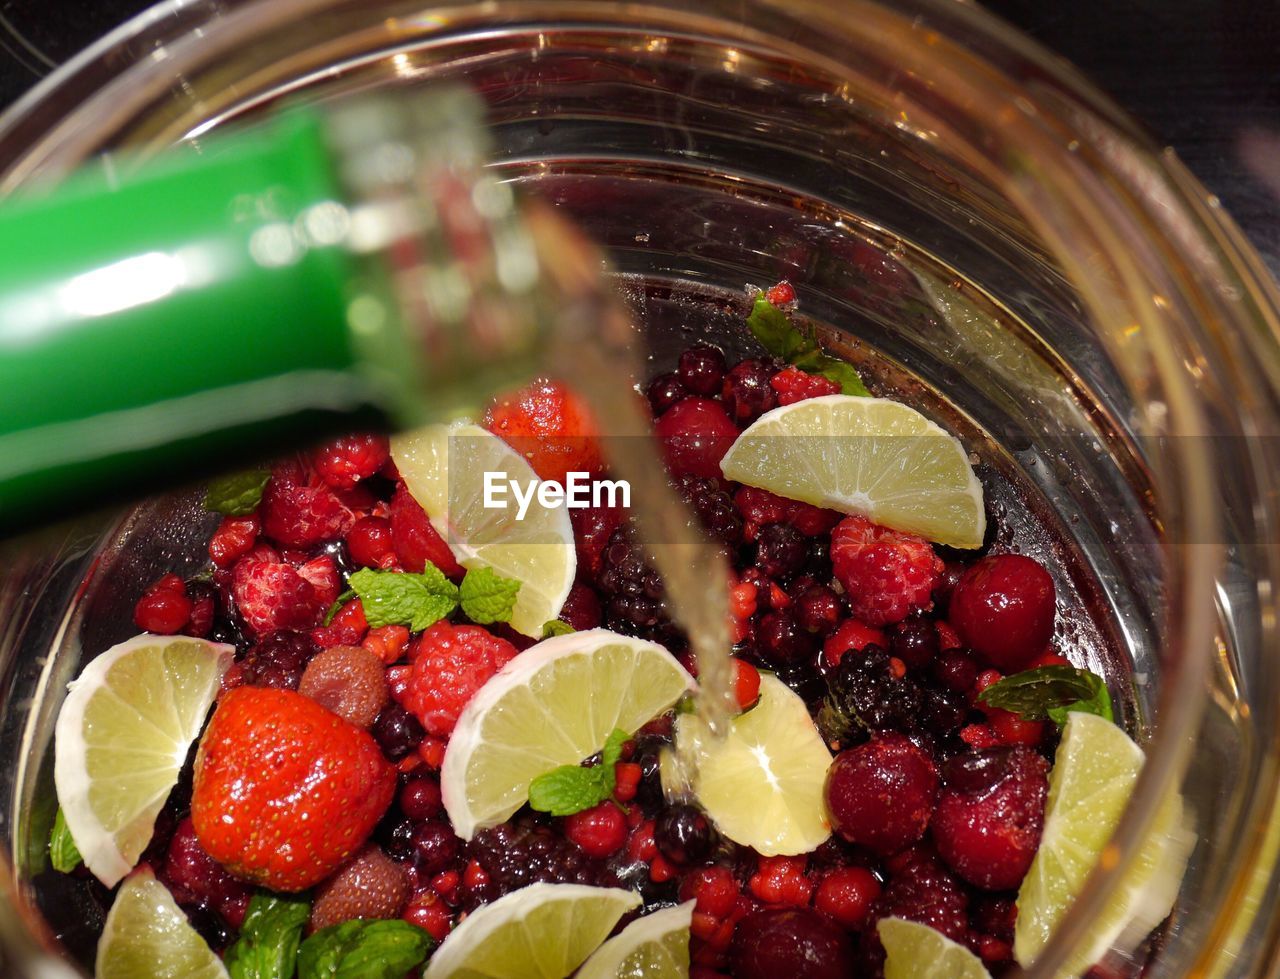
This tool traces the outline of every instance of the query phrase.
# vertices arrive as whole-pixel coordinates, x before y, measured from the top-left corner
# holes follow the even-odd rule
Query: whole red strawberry
[[[913,611],[931,609],[931,593],[945,566],[926,539],[879,526],[860,516],[849,516],[833,529],[830,548],[834,573],[844,589],[854,616],[869,625],[880,626],[899,622]]]
[[[412,672],[407,686],[400,699],[403,706],[416,716],[429,735],[446,736],[451,733],[462,711],[475,693],[518,652],[514,645],[478,626],[455,626],[441,620],[422,632],[411,655],[413,659]]]
[[[525,457],[540,478],[563,483],[568,472],[599,473],[603,467],[597,427],[585,404],[559,382],[540,379],[512,394],[501,398],[485,413],[485,427],[505,441]]]
[[[394,797],[397,770],[384,757],[371,736],[303,695],[287,690],[241,686],[223,696],[204,733],[195,760],[191,815],[199,842],[212,857],[237,876],[279,892],[298,892],[328,877],[362,846]]]

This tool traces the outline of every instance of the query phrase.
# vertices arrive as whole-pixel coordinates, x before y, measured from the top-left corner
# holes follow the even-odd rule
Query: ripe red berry
[[[927,830],[937,792],[938,778],[934,762],[927,753],[904,736],[896,733],[884,733],[837,756],[828,770],[824,794],[833,829],[845,839],[882,855],[893,854],[918,841]]]
[[[369,844],[316,889],[307,928],[313,932],[353,919],[393,919],[400,916],[410,896],[409,882],[404,869],[389,858],[377,845]]]
[[[806,856],[760,856],[756,873],[748,880],[748,889],[754,897],[765,903],[797,906],[802,907],[808,905],[814,884],[805,873]]]
[[[819,883],[814,898],[814,906],[828,914],[846,927],[855,930],[860,930],[865,923],[872,905],[879,896],[881,888],[875,876],[866,867],[850,866],[834,869]]]
[[[1021,555],[1004,554],[985,557],[968,569],[957,584],[949,605],[949,619],[966,645],[1006,673],[1021,670],[1044,652],[1053,634],[1055,610],[1055,590],[1052,578],[1039,562]]]
[[[308,548],[317,543],[342,538],[357,519],[350,506],[309,467],[298,461],[289,461],[276,466],[264,490],[259,510],[263,534],[285,548]]]
[[[760,675],[757,669],[751,664],[742,659],[733,658],[733,688],[736,701],[740,709],[745,710],[755,704],[759,698],[760,684]]]
[[[775,392],[780,405],[788,405],[813,398],[840,393],[841,389],[839,384],[820,375],[812,375],[794,366],[788,366],[774,375],[769,384]]]
[[[500,398],[486,411],[484,424],[487,429],[504,440],[525,458],[540,478],[564,483],[569,472],[600,473],[603,467],[598,427],[584,402],[558,381],[539,380],[509,395]]]
[[[844,979],[857,974],[853,944],[849,934],[836,922],[820,912],[808,908],[774,907],[754,912],[742,919],[735,930],[731,952],[732,974],[740,979],[779,979],[783,977],[810,979]]]
[[[478,626],[455,626],[441,620],[425,630],[417,641],[411,676],[401,699],[402,705],[414,715],[428,734],[446,736],[451,733],[463,709],[484,683],[518,653],[514,645]]]
[[[353,563],[361,567],[386,569],[394,566],[397,561],[393,540],[390,521],[384,517],[366,516],[356,521],[346,538],[348,553]]]
[[[440,784],[436,778],[429,776],[419,776],[409,779],[400,789],[398,800],[400,808],[406,817],[415,821],[424,821],[436,817],[442,810],[443,805]]]
[[[236,605],[251,636],[262,636],[274,631],[308,629],[316,625],[326,605],[317,595],[315,587],[296,569],[282,562],[264,560],[251,552],[236,563],[232,576],[232,591]]]
[[[398,484],[391,501],[389,518],[394,550],[404,570],[421,574],[426,563],[432,563],[450,578],[460,578],[465,570],[458,564],[448,546],[432,526],[427,514],[412,496],[404,484]]]
[[[848,652],[859,652],[872,644],[887,649],[887,641],[884,632],[855,619],[846,619],[825,642],[823,648],[823,657],[827,666],[834,667],[838,665],[841,658]]]
[[[181,631],[187,625],[193,610],[193,603],[186,595],[177,591],[159,590],[147,593],[140,598],[134,607],[134,622],[144,631],[162,635],[171,635]]]
[[[913,611],[930,609],[933,586],[945,566],[927,541],[920,537],[883,528],[862,517],[852,516],[842,520],[832,533],[831,552],[834,574],[844,588],[853,615],[870,625],[880,626],[900,621]]]
[[[622,848],[627,838],[627,823],[624,814],[612,801],[606,800],[593,807],[565,817],[563,827],[566,838],[592,857],[602,858],[612,855]]]
[[[721,478],[720,461],[739,434],[738,430],[719,403],[705,398],[691,397],[675,405],[658,419],[655,429],[661,441],[668,468],[674,476],[691,475],[704,478]]]
[[[729,867],[714,865],[691,871],[681,880],[679,894],[681,901],[696,900],[696,911],[718,918],[726,917],[734,908],[740,893],[740,889]]]
[[[762,527],[776,523],[785,523],[809,537],[827,534],[840,520],[840,514],[802,502],[788,499],[759,488],[744,486],[735,491],[734,501],[746,523],[745,531],[748,539],[754,539]]]
[[[783,306],[796,301],[796,294],[793,286],[786,280],[782,280],[766,291],[766,298],[773,306]]]
[[[209,548],[210,557],[215,566],[222,568],[232,565],[237,559],[251,550],[256,542],[260,527],[256,514],[240,517],[226,516],[210,539]]]
[[[389,443],[385,436],[373,434],[359,434],[341,437],[314,450],[311,458],[313,466],[325,483],[337,489],[349,489],[378,473],[390,457]]]

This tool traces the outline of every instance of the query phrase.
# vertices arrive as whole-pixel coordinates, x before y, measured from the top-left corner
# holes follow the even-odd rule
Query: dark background
[[[1070,60],[1147,126],[1157,140],[1173,147],[1187,165],[1224,204],[1254,242],[1275,275],[1280,276],[1280,0],[990,0],[985,5]],[[9,103],[62,61],[149,3],[145,0],[0,0],[0,107]]]

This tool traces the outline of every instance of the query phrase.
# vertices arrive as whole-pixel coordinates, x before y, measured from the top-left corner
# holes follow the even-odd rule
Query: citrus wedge
[[[392,457],[411,495],[425,509],[435,530],[446,540],[458,562],[466,568],[486,567],[521,584],[509,624],[524,635],[540,638],[544,624],[557,617],[572,586],[576,570],[576,553],[568,510],[564,506],[544,507],[538,500],[539,479],[526,461],[504,441],[475,424],[460,421],[451,425],[432,425],[392,438]],[[523,519],[510,486],[514,480],[522,493],[531,493]],[[486,478],[503,491],[489,493],[494,505],[486,507]]]
[[[723,739],[713,738],[702,719],[690,713],[677,718],[676,745],[691,752],[696,765],[693,793],[723,835],[764,855],[792,855],[810,852],[831,835],[824,799],[825,776],[832,759],[802,699],[772,674],[762,673],[758,703],[735,719]],[[661,770],[665,784],[675,776],[670,763]]]
[[[221,961],[192,926],[167,889],[154,876],[149,868],[144,867],[128,877],[117,894],[107,916],[97,950],[95,972],[96,979],[227,979],[228,974]]]
[[[518,655],[485,684],[465,708],[448,743],[440,777],[444,804],[458,836],[470,840],[477,829],[502,823],[527,800],[529,783],[537,776],[566,764],[577,764],[600,750],[613,729],[620,728],[629,734],[672,706],[686,690],[693,689],[693,681],[672,655],[659,645],[597,629],[549,638]]]
[[[1077,896],[1112,835],[1129,800],[1144,761],[1143,751],[1117,726],[1103,717],[1072,711],[1065,726],[1051,775],[1044,828],[1039,848],[1019,891],[1013,955],[1021,965],[1029,965],[1044,947],[1053,930]],[[1099,960],[1118,938],[1139,941],[1170,913],[1194,838],[1185,826],[1181,797],[1175,793],[1165,800],[1147,837],[1120,884],[1102,910],[1086,940],[1077,947],[1060,975],[1078,975]]]
[[[887,917],[878,922],[878,933],[885,950],[884,979],[990,979],[990,975],[979,958],[968,949],[926,925],[895,917]]]
[[[156,817],[176,782],[189,751],[218,692],[221,677],[233,661],[235,647],[187,637],[144,634],[113,647],[93,659],[73,683],[59,713],[55,731],[55,786],[67,825],[88,869],[110,888],[131,870],[150,840]]]
[[[575,979],[687,979],[689,972],[689,932],[695,901],[660,910],[633,921],[619,934],[605,942],[585,963],[575,975]]]
[[[878,524],[901,531],[917,534],[937,543],[963,548],[976,548],[982,545],[986,525],[982,489],[961,443],[917,410],[890,400],[832,394],[799,402],[766,412],[737,438],[720,463],[725,477],[796,500],[865,517]]]
[[[423,975],[424,979],[565,979],[600,945],[623,915],[641,904],[640,895],[628,890],[571,884],[538,883],[524,887],[476,910],[452,931],[432,956]]]

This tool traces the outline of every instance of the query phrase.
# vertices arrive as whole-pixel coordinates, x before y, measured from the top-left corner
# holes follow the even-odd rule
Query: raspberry
[[[311,636],[316,645],[322,648],[329,648],[339,645],[359,645],[369,630],[361,601],[357,598],[345,602],[334,616],[329,626],[311,630]]]
[[[600,449],[598,428],[585,404],[558,381],[539,380],[516,392],[497,401],[485,414],[484,426],[509,444],[526,459],[541,479],[564,483],[569,472],[578,471],[596,475],[603,470],[603,460]]]
[[[950,599],[949,619],[965,643],[997,667],[1007,672],[1019,671],[1044,652],[1054,632],[1055,592],[1052,577],[1037,561],[1021,555],[1004,554],[985,557],[964,572]]]
[[[393,568],[397,562],[390,521],[384,517],[374,516],[366,516],[356,521],[346,539],[348,551],[352,561],[358,566],[385,569]]]
[[[932,589],[944,566],[927,541],[920,537],[879,527],[862,517],[853,516],[843,519],[831,535],[831,554],[834,572],[844,589],[854,616],[873,626],[892,624],[906,618],[912,611],[930,609]]]
[[[317,596],[315,586],[288,564],[262,560],[252,553],[240,559],[233,569],[232,590],[236,607],[251,635],[261,636],[280,629],[306,629],[316,625],[326,606]]]
[[[874,875],[863,866],[840,867],[826,875],[819,884],[814,896],[814,906],[828,914],[846,927],[855,930],[860,930],[865,922],[875,901],[881,893],[881,887]]]
[[[683,878],[680,885],[679,896],[682,901],[696,899],[696,911],[724,919],[733,910],[740,892],[738,884],[729,868],[716,865],[693,870]]]
[[[873,645],[883,648],[888,646],[883,632],[856,619],[846,619],[824,643],[823,652],[824,660],[829,667],[838,666],[845,654],[851,652],[859,652]]]
[[[177,826],[168,847],[160,877],[180,904],[206,904],[225,914],[224,908],[229,909],[253,893],[253,887],[236,879],[207,853],[197,838],[191,818],[185,818]]]
[[[838,754],[828,771],[824,793],[833,830],[845,839],[884,856],[895,853],[920,840],[928,827],[937,791],[937,771],[931,757],[900,733],[879,734],[869,742]]]
[[[759,910],[742,919],[735,931],[731,953],[733,975],[739,979],[778,979],[783,976],[807,979],[844,979],[855,974],[855,956],[850,936],[839,924],[820,912],[805,908],[776,907]]]
[[[809,537],[825,534],[841,520],[839,514],[802,502],[787,499],[760,488],[743,486],[735,492],[734,501],[746,522],[746,537],[754,540],[761,527],[771,524],[785,523]]]
[[[752,895],[764,903],[800,906],[808,906],[813,884],[805,874],[806,857],[802,856],[760,856],[757,872],[748,880],[748,887]]]
[[[187,593],[192,602],[192,610],[184,630],[185,634],[200,638],[207,637],[211,631],[218,608],[217,589],[209,582],[192,580],[186,583]]]
[[[260,523],[256,513],[241,517],[227,516],[223,518],[218,528],[211,537],[208,550],[212,562],[219,568],[227,567],[253,548],[260,530]]]
[[[427,515],[402,482],[397,486],[391,501],[389,517],[393,547],[404,570],[421,574],[426,563],[432,563],[450,578],[460,578],[465,570],[457,563],[448,546],[431,525]]]
[[[336,600],[342,589],[342,583],[334,559],[329,555],[325,554],[304,563],[297,567],[298,574],[312,585],[315,593],[315,600],[326,609]]]
[[[769,384],[776,394],[779,405],[788,405],[813,398],[840,393],[841,389],[839,384],[820,375],[812,375],[794,366],[788,366],[775,374]]]
[[[369,729],[387,701],[387,685],[382,661],[377,655],[360,646],[341,645],[324,650],[311,659],[302,675],[298,689],[300,693],[316,701],[358,727]]]
[[[285,547],[306,548],[318,543],[343,537],[355,522],[355,514],[333,489],[301,462],[291,461],[276,466],[264,490],[259,510],[263,534]]]
[[[322,446],[312,453],[311,461],[317,473],[329,486],[339,489],[351,489],[361,481],[377,474],[390,457],[389,443],[385,436],[370,434],[345,436]]]
[[[353,919],[393,919],[400,916],[410,896],[410,888],[404,870],[374,844],[369,844],[317,888],[311,909],[309,928],[312,932]]]
[[[418,720],[429,734],[445,736],[451,733],[461,712],[480,687],[518,653],[513,645],[478,626],[456,626],[441,620],[425,630],[417,641],[417,650],[409,683],[401,702]]]
[[[590,856],[600,858],[608,857],[621,849],[626,841],[627,833],[626,819],[621,810],[612,801],[604,801],[595,806],[566,817],[563,824],[564,836]]]
[[[712,479],[721,477],[720,462],[740,432],[719,403],[706,398],[690,397],[673,406],[656,421],[655,430],[661,442],[668,469],[676,477],[687,475]]]
[[[1029,867],[1039,844],[1047,795],[1048,762],[1032,749],[1020,747],[1001,748],[955,757],[943,769],[944,784],[932,822],[932,832],[940,855],[957,874],[973,885],[993,891],[1017,888]]]

